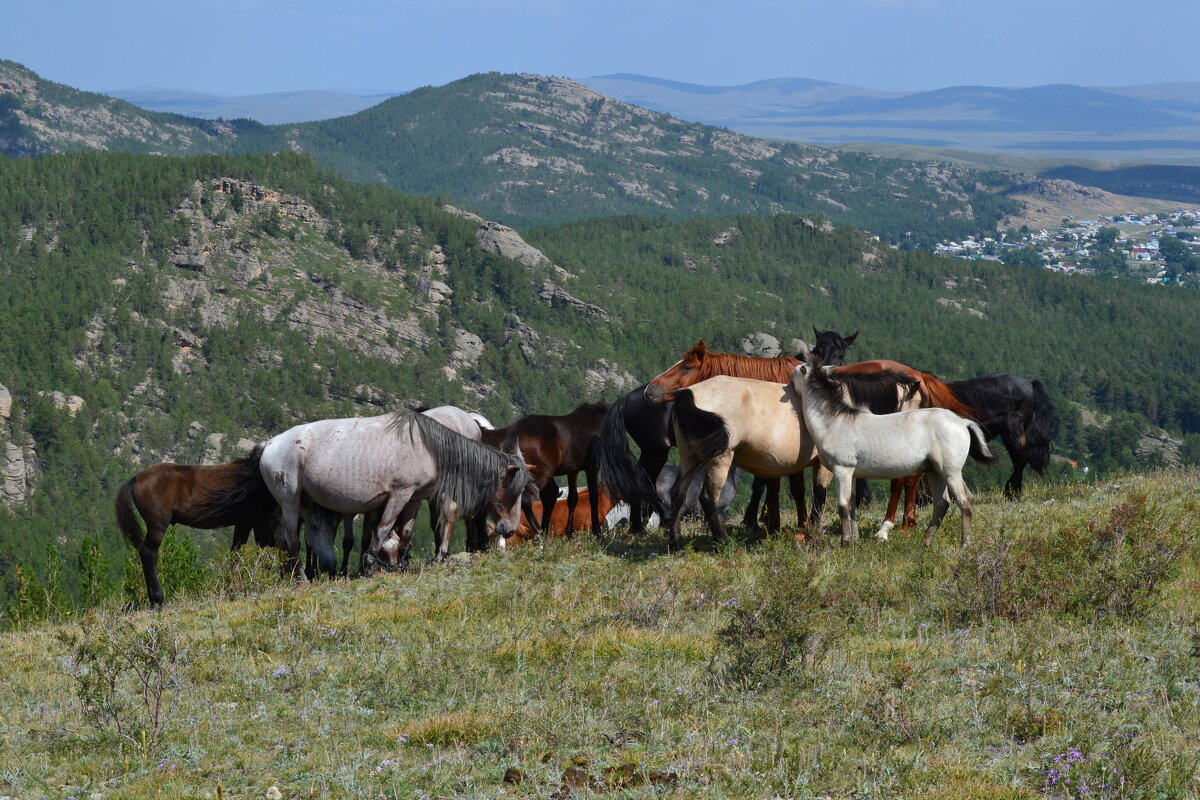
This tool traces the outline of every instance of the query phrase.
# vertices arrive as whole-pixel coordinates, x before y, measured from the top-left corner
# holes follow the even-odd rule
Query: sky
[[[699,84],[728,86],[781,77],[809,78],[885,90],[923,90],[963,84],[1023,87],[1055,83],[1101,86],[1200,81],[1200,0],[287,0],[0,0],[0,58],[19,62],[47,79],[94,92],[163,87],[232,96],[307,89],[328,89],[372,93],[441,85],[479,71],[526,72],[578,79],[623,72]]]

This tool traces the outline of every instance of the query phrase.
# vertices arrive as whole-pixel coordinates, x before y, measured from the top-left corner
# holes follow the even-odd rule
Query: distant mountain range
[[[315,121],[350,115],[366,109],[400,93],[396,92],[369,94],[314,90],[281,92],[239,96],[225,96],[168,89],[127,89],[107,92],[112,96],[122,99],[147,110],[172,113],[203,119],[249,119],[265,124],[282,124]]]
[[[1147,163],[1200,164],[1200,83],[1168,83],[1133,87],[1089,88],[1066,84],[1014,89],[982,86],[956,86],[921,92],[887,92],[805,79],[777,79],[727,87],[687,84],[634,74],[617,74],[583,79],[584,84],[607,95],[685,119],[718,125],[752,136],[827,144],[873,142],[949,148],[1014,155]]]

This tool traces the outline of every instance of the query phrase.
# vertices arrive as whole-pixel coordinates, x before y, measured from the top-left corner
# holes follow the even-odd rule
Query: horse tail
[[[1056,411],[1041,381],[1031,381],[1033,392],[1032,404],[1033,408],[1025,431],[1026,443],[1023,452],[1029,464],[1040,474],[1044,472],[1049,463],[1051,446],[1057,435],[1058,427]]]
[[[134,489],[137,479],[136,475],[122,485],[115,498],[115,509],[117,524],[124,537],[135,550],[140,550],[143,539],[143,533],[136,513],[134,501]]]
[[[921,388],[925,401],[925,406],[947,409],[962,417],[974,419],[975,409],[968,405],[957,395],[949,384],[928,373],[921,373]]]
[[[729,431],[724,419],[720,415],[697,407],[693,393],[688,389],[681,389],[676,392],[673,412],[678,442],[685,442],[696,458],[698,464],[705,462],[729,450]]]
[[[998,455],[991,452],[987,445],[987,437],[981,426],[973,420],[965,420],[971,436],[971,440],[969,453],[970,457],[979,462],[989,465],[995,464],[999,459]]]
[[[655,490],[654,483],[634,456],[629,446],[625,421],[625,410],[628,397],[622,397],[609,408],[602,422],[595,446],[601,479],[612,498],[628,502],[632,500],[650,504],[657,508],[660,501]]]

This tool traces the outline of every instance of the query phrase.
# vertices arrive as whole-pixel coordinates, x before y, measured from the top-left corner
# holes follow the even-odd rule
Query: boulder
[[[757,357],[773,358],[781,355],[782,351],[778,339],[767,333],[758,332],[744,336],[740,343],[740,347],[743,353]]]
[[[0,418],[7,419],[11,417],[12,401],[12,396],[9,390],[4,386],[0,384]]]

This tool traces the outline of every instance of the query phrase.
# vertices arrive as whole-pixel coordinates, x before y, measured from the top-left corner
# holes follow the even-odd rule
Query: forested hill
[[[173,154],[302,151],[353,180],[386,185],[405,192],[444,197],[518,228],[634,212],[677,219],[738,213],[801,212],[856,225],[892,241],[918,245],[995,229],[998,220],[1020,207],[1001,193],[1015,183],[1009,174],[935,163],[904,161],[792,143],[769,142],[678,119],[611,99],[569,80],[528,75],[483,74],[399,96],[351,116],[304,124],[264,126],[248,121],[206,121],[144,111],[125,102],[47,82],[14,62],[0,62],[0,152],[19,155],[87,149]]]
[[[411,402],[464,404],[505,423],[521,412],[564,413],[584,400],[611,400],[665,368],[701,336],[720,349],[736,349],[747,334],[770,333],[786,347],[816,326],[861,332],[852,357],[891,357],[955,379],[1005,369],[1046,381],[1065,419],[1057,451],[1099,467],[1153,465],[1166,456],[1144,448],[1141,434],[1154,424],[1187,438],[1185,458],[1200,450],[1200,384],[1192,345],[1200,336],[1195,294],[1119,282],[1091,281],[894,250],[853,229],[790,214],[681,221],[626,216],[527,232],[530,247],[513,231],[391,190],[348,182],[299,155],[173,158],[79,153],[0,161],[0,382],[11,394],[11,406],[0,396],[0,453],[5,465],[0,515],[0,573],[12,580],[14,559],[37,563],[47,538],[55,537],[71,562],[83,533],[99,534],[109,554],[123,553],[111,517],[111,494],[130,474],[160,460],[221,462],[300,420],[385,412]]]

